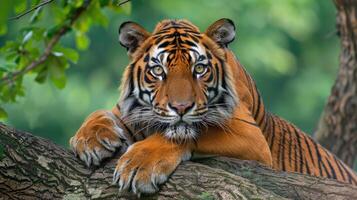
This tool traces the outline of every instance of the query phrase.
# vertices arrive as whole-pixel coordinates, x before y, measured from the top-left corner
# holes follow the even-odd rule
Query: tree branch
[[[49,0],[45,1],[41,3],[26,11],[16,16],[9,18],[9,20],[16,20],[33,11],[43,6],[52,2],[54,0]]]
[[[125,0],[121,2],[117,2],[119,3],[116,5],[121,6],[131,1],[132,0]]]
[[[315,133],[314,135],[318,142],[328,149],[352,168],[353,168],[357,158],[357,136],[356,132],[357,128],[357,114],[356,110],[357,104],[357,38],[357,1],[345,0],[333,0],[337,9],[337,30],[341,39],[341,43],[340,64],[338,74],[322,114]]]
[[[54,35],[48,43],[39,59],[33,61],[28,65],[22,69],[18,71],[9,74],[5,76],[0,79],[0,83],[6,81],[14,80],[19,76],[24,74],[34,69],[46,61],[48,57],[51,53],[53,48],[58,42],[62,36],[66,34],[74,23],[87,8],[92,0],[85,0],[82,6],[80,7],[75,10],[70,18],[70,22],[66,24],[63,25]]]
[[[49,141],[11,128],[0,123],[0,196],[10,199],[135,199],[136,197],[128,193],[119,193],[117,185],[112,185],[112,176],[116,159],[109,160],[99,167],[89,169],[70,152],[56,145]],[[287,198],[294,199],[357,199],[357,187],[337,182],[333,180],[319,178],[293,173],[279,172],[262,166],[255,162],[238,160],[230,158],[217,157],[186,162],[182,163],[173,174],[167,183],[162,186],[159,193],[151,196],[145,196],[144,199],[283,199]]]

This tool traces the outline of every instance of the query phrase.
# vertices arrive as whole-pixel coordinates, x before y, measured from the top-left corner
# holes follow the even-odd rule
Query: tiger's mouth
[[[184,141],[191,140],[197,138],[199,131],[197,127],[196,127],[192,124],[190,125],[184,122],[180,122],[173,125],[169,126],[165,129],[163,133],[167,138],[179,141]]]
[[[162,112],[157,112],[158,109],[153,109],[153,114],[156,116],[152,119],[151,123],[155,124],[154,127],[157,127],[159,131],[166,137],[171,140],[179,141],[183,141],[196,140],[201,133],[203,129],[207,128],[211,126],[223,126],[222,124],[226,119],[230,118],[233,109],[228,109],[231,107],[227,107],[217,104],[194,110],[190,112],[180,115],[178,113]]]
[[[203,117],[207,114],[208,110],[206,107],[205,109],[201,109],[201,112],[192,111],[195,113],[188,114],[188,113],[181,115],[178,114],[162,113],[155,112],[155,109],[153,110],[156,116],[159,120],[158,126],[163,128],[161,130],[166,137],[172,140],[180,141],[193,140],[199,135],[201,128],[205,122]]]

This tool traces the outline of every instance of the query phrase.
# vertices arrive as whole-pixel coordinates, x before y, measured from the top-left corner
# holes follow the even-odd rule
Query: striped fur
[[[357,185],[357,175],[338,158],[292,124],[266,111],[261,97],[253,80],[236,58],[233,52],[228,49],[228,44],[234,40],[235,30],[233,22],[228,19],[221,19],[211,25],[206,32],[201,33],[196,26],[185,20],[164,20],[157,25],[152,34],[134,22],[123,23],[119,32],[120,43],[127,48],[131,62],[126,68],[122,80],[120,101],[112,111],[97,111],[90,115],[69,142],[73,150],[87,165],[99,165],[104,158],[112,156],[117,148],[126,151],[118,161],[114,174],[113,181],[119,184],[120,190],[132,190],[136,193],[152,193],[158,190],[157,185],[164,183],[180,162],[189,159],[193,151],[200,153],[213,154],[257,161],[278,170],[307,174],[334,179],[347,183]]]
[[[261,129],[269,145],[272,154],[273,162],[273,168],[285,171],[296,172],[335,179],[352,184],[357,184],[357,178],[354,172],[334,155],[317,143],[310,137],[304,133],[292,124],[266,111],[260,95],[253,80],[245,70],[229,49],[219,47],[199,32],[197,28],[187,21],[162,21],[156,28],[152,37],[141,46],[134,56],[134,60],[141,61],[135,57],[148,56],[151,46],[160,45],[168,52],[172,51],[179,45],[186,48],[195,47],[197,43],[201,44],[208,52],[215,51],[208,57],[214,57],[213,60],[216,59],[216,74],[212,73],[211,76],[215,75],[215,77],[210,77],[207,79],[215,79],[216,83],[224,84],[223,77],[218,77],[227,70],[233,70],[232,74],[236,73],[239,74],[238,78],[246,81],[240,81],[248,88],[249,94],[241,94],[243,91],[236,91],[239,96],[249,95],[253,101],[247,101],[248,106],[256,123]],[[137,82],[136,77],[140,77],[140,67],[134,62],[128,69],[126,76],[134,80],[127,81],[123,81],[124,84],[130,82]],[[127,92],[135,89],[133,88],[129,89],[123,85],[122,103],[131,95]],[[174,54],[170,57],[173,61],[180,60],[179,57],[191,57],[183,52],[182,54]],[[184,39],[176,43],[172,40],[175,36],[174,30],[178,31]],[[146,83],[143,79],[140,86],[132,86],[130,87],[147,88],[144,84],[151,84],[149,79]],[[143,134],[139,134],[138,139],[142,139]],[[226,59],[229,55],[234,59]],[[131,107],[121,103],[126,107]],[[136,101],[135,105],[140,104]],[[148,135],[153,131],[149,131]],[[177,66],[177,63],[172,64]],[[217,90],[218,86],[214,88]]]
[[[269,145],[273,159],[273,167],[280,170],[292,172],[296,172],[335,179],[352,184],[357,185],[357,177],[354,171],[345,164],[333,154],[327,150],[294,125],[279,117],[266,111],[261,97],[252,78],[241,65],[237,65],[239,70],[243,71],[248,86],[253,99],[252,111],[254,118],[261,129]]]

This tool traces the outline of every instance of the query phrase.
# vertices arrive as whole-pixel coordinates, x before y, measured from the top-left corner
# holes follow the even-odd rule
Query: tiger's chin
[[[199,133],[197,129],[191,125],[185,124],[181,123],[183,124],[174,125],[170,126],[165,129],[163,133],[165,136],[166,137],[177,142],[184,142],[196,139]]]

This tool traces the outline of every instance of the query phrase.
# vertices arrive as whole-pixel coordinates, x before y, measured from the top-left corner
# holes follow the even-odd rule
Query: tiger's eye
[[[203,74],[205,71],[206,70],[204,65],[198,64],[200,65],[196,65],[194,68],[194,72],[197,74]]]
[[[152,72],[155,74],[153,75],[160,76],[162,75],[164,71],[162,67],[160,66],[155,66],[152,70]]]

